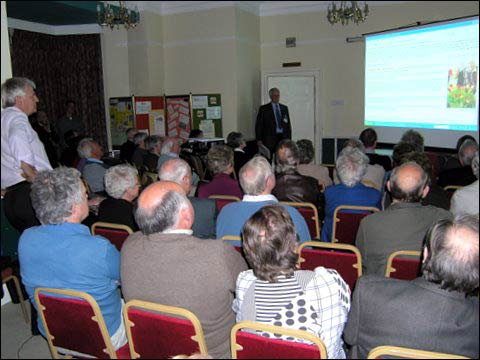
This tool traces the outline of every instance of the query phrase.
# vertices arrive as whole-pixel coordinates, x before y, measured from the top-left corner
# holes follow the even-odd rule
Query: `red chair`
[[[369,352],[367,359],[382,359],[382,356],[387,356],[386,359],[396,358],[409,359],[469,359],[463,356],[451,354],[437,352],[427,351],[417,349],[402,347],[392,346],[380,346],[376,347]]]
[[[212,195],[207,198],[214,199],[215,199],[216,203],[216,207],[218,212],[220,212],[223,207],[232,202],[235,202],[240,201],[242,200],[235,196],[225,195]]]
[[[315,241],[313,242],[306,242],[301,244],[298,251],[300,255],[299,260],[300,269],[305,270],[313,270],[320,266],[336,270],[349,286],[352,293],[357,280],[362,274],[362,260],[360,252],[355,246],[347,244],[334,244]],[[312,247],[315,249],[310,249],[306,247]]]
[[[19,279],[13,274],[13,270],[12,267],[8,267],[4,269],[3,269],[1,273],[2,277],[2,285],[10,281],[14,282],[15,289],[17,293],[21,308],[24,318],[26,323],[29,323],[28,314],[24,303],[25,299],[24,299],[20,285]]]
[[[374,207],[346,205],[341,205],[335,209],[333,218],[332,243],[342,243],[355,245],[356,236],[361,220],[365,217],[375,212],[379,212],[379,209]]]
[[[208,355],[204,334],[199,320],[193,313],[185,309],[177,307],[163,305],[150,302],[135,300],[131,300],[125,306],[123,310],[123,314],[127,335],[129,342],[131,358],[134,359],[140,358],[167,359],[179,354],[190,354],[198,352],[204,355]]]
[[[35,293],[35,299],[45,331],[50,350],[53,358],[61,358],[62,348],[79,354],[79,356],[86,355],[98,358],[129,358],[128,349],[128,343],[117,351],[113,348],[107,328],[99,306],[93,297],[85,292],[48,288],[36,288]]]
[[[309,229],[311,239],[320,239],[320,223],[318,214],[318,210],[312,203],[300,202],[288,202],[284,201],[279,203],[291,206],[297,209],[302,216],[305,220]]]
[[[397,279],[412,280],[418,277],[420,268],[420,261],[421,253],[418,251],[411,251],[403,250],[401,251],[397,251],[392,253],[388,258],[385,276]],[[405,258],[405,256],[409,256],[414,258]]]
[[[91,227],[91,231],[93,235],[100,235],[106,238],[120,251],[123,244],[126,239],[129,235],[133,233],[132,229],[127,225],[117,224],[105,222],[95,222]]]
[[[231,345],[232,359],[327,359],[327,354],[326,347],[321,339],[314,335],[306,331],[281,327],[248,321],[243,321],[236,324],[231,331]],[[308,340],[311,344],[289,341],[272,337],[267,337],[251,332],[240,331],[244,329],[255,331],[267,332],[273,334],[279,334],[300,339]]]

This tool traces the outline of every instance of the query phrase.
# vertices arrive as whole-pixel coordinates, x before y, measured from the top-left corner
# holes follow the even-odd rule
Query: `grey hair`
[[[452,219],[442,219],[433,224],[429,229],[425,237],[425,245],[428,251],[427,256],[422,266],[422,273],[426,280],[440,285],[441,288],[450,291],[457,291],[466,295],[478,295],[479,281],[479,264],[478,260],[479,252],[478,241],[468,242],[460,242],[459,239],[454,237],[458,230],[463,229],[467,229],[476,235],[477,241],[479,232],[479,220],[478,215],[461,214]]]
[[[342,150],[346,148],[347,147],[355,148],[359,149],[362,153],[365,153],[365,147],[363,143],[358,139],[354,138],[350,138],[343,144],[343,148]]]
[[[161,154],[168,154],[171,150],[174,144],[174,140],[169,138],[164,141],[162,146],[161,149]]]
[[[181,184],[183,178],[187,175],[191,173],[191,169],[188,163],[184,159],[174,158],[176,159],[171,159],[164,162],[158,171],[159,179],[161,181],[171,181],[176,183]],[[171,166],[169,171],[166,170],[166,164],[170,162],[174,162],[175,166]]]
[[[37,217],[41,224],[45,225],[52,224],[61,224],[65,222],[67,218],[71,216],[73,205],[80,204],[85,200],[86,195],[81,186],[82,181],[80,172],[74,168],[58,167],[54,169],[38,172],[31,186],[31,195],[32,205],[35,211]]]
[[[348,187],[352,187],[359,183],[367,171],[367,167],[369,162],[369,159],[360,149],[347,146],[340,153],[337,159],[336,164],[336,168],[338,176],[341,182]]]
[[[185,195],[175,191],[168,191],[157,205],[150,208],[144,208],[139,206],[135,212],[135,219],[143,234],[147,235],[164,232],[175,228],[178,222],[180,211],[190,205],[189,201]]]
[[[261,194],[265,189],[267,180],[269,177],[274,175],[271,167],[269,163],[265,158],[260,156],[256,156],[250,160],[240,169],[239,174],[239,181],[242,188],[245,194],[255,196]]]
[[[472,170],[477,179],[479,178],[479,151],[477,150],[473,159],[471,164]]]
[[[145,140],[145,139],[148,135],[146,133],[142,132],[137,132],[134,137],[133,140],[136,146],[137,145],[141,143],[141,142]]]
[[[294,172],[299,162],[298,148],[294,141],[287,139],[281,141],[278,145],[276,152],[276,165],[275,172],[281,174]]]
[[[92,145],[95,141],[91,138],[85,138],[81,140],[80,141],[77,147],[77,152],[80,158],[91,158],[92,154]]]
[[[476,154],[472,151],[470,151],[473,147],[477,152],[478,150],[478,145],[475,141],[468,139],[467,140],[463,142],[459,149],[458,155],[460,160],[464,167],[465,166],[471,165],[473,158]]]
[[[26,95],[25,90],[26,86],[31,86],[33,90],[37,88],[35,84],[32,80],[22,77],[14,77],[8,79],[3,83],[1,88],[2,104],[2,108],[6,108],[10,107],[15,106],[16,101],[16,97],[22,97]]]
[[[410,129],[403,134],[400,141],[404,141],[411,144],[417,152],[423,152],[424,150],[424,139],[422,135],[417,131]]]
[[[225,145],[216,145],[211,147],[207,154],[207,162],[208,168],[211,174],[214,175],[220,174],[227,170],[229,167],[234,165],[234,155],[233,151],[229,146]]]
[[[312,141],[308,139],[301,139],[296,142],[297,148],[298,148],[298,152],[299,160],[300,164],[307,164],[311,163],[314,157],[314,149]]]
[[[274,87],[275,88],[271,88],[269,91],[269,97],[271,97],[273,93],[273,92],[277,92],[280,93],[280,90],[278,88]]]
[[[150,152],[153,150],[154,150],[155,146],[160,143],[161,145],[162,140],[160,136],[154,135],[150,136],[147,136],[144,141],[145,143],[145,149]]]
[[[136,168],[132,166],[128,165],[117,165],[107,169],[104,177],[105,187],[107,194],[116,199],[120,199],[124,195],[127,190],[136,186],[138,182],[138,172]]]

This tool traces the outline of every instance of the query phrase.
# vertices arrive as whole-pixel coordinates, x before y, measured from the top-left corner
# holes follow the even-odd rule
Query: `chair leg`
[[[11,279],[14,281],[15,286],[17,293],[19,297],[20,304],[24,317],[26,323],[28,324],[29,322],[27,311],[24,302],[25,300],[22,293],[19,282],[17,277],[12,275]]]

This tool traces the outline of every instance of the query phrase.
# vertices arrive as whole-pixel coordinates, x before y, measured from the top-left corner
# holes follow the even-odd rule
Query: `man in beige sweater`
[[[230,245],[218,240],[201,240],[193,236],[191,228],[194,220],[194,212],[191,204],[178,184],[172,182],[160,181],[153,184],[143,191],[138,200],[138,208],[135,214],[136,221],[141,231],[131,235],[123,245],[121,253],[121,282],[125,301],[136,299],[185,308],[191,311],[200,319],[205,335],[209,354],[215,358],[226,358],[230,356],[229,336],[231,327],[235,324],[235,315],[231,308],[234,297],[235,285],[238,274],[247,269],[247,265],[239,253]]]

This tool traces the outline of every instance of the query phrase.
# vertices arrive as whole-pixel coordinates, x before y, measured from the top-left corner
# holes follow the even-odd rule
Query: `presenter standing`
[[[280,97],[280,91],[276,88],[269,89],[269,95],[271,102],[260,107],[258,113],[255,126],[256,138],[259,148],[262,145],[269,149],[271,158],[275,152],[278,143],[284,139],[291,139],[291,125],[288,107],[279,103]]]

